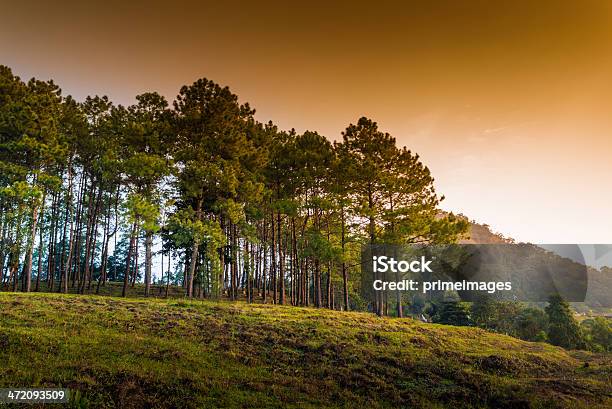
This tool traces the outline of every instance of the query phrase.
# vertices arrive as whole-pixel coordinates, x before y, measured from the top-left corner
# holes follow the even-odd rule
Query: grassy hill
[[[609,407],[612,403],[612,363],[609,355],[571,352],[545,344],[526,342],[472,328],[426,324],[407,319],[380,318],[367,314],[268,305],[172,299],[124,299],[92,296],[1,293],[0,303],[0,387],[63,386],[73,390],[73,407],[118,407],[131,408],[178,407],[314,407],[360,408],[365,407],[439,407],[544,408]]]

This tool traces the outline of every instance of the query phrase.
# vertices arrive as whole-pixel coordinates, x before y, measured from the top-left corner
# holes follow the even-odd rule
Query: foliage
[[[545,310],[549,321],[547,336],[550,343],[567,348],[573,349],[583,347],[583,343],[582,332],[570,309],[569,304],[559,295],[554,295],[549,298],[549,303]]]
[[[471,325],[472,321],[469,315],[468,307],[463,303],[453,300],[448,300],[440,303],[440,304],[433,318],[434,322],[443,324],[461,326],[466,326]]]
[[[204,78],[182,87],[172,104],[155,91],[136,95],[136,103],[127,107],[116,105],[106,96],[88,96],[80,103],[62,93],[52,81],[22,81],[6,67],[0,67],[0,208],[0,282],[29,292],[32,279],[58,291],[100,292],[109,279],[124,278],[123,295],[140,280],[143,265],[146,293],[164,267],[159,265],[160,256],[172,258],[172,265],[185,267],[184,274],[178,275],[188,297],[226,294],[232,299],[245,295],[284,304],[325,306],[329,308],[369,308],[359,296],[361,272],[359,249],[363,243],[453,243],[467,231],[467,220],[438,210],[442,197],[435,192],[433,176],[417,154],[398,146],[394,137],[379,130],[377,123],[365,117],[350,125],[335,144],[315,131],[282,131],[271,122],[259,123],[248,103],[242,103],[230,89]],[[393,304],[401,316],[401,299],[374,308],[380,315]],[[162,252],[154,253],[160,239]]]
[[[600,351],[612,351],[612,325],[609,318],[599,317],[585,320],[581,322],[581,327],[585,336],[587,345],[591,350]]]
[[[548,322],[548,318],[545,313],[545,312],[537,308],[523,308],[516,317],[514,323],[515,330],[513,335],[525,340],[542,342],[547,340]]]

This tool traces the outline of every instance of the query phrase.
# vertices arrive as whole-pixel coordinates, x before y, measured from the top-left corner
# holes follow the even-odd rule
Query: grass
[[[71,407],[176,408],[248,407],[253,408],[312,408],[319,407],[352,408],[370,407],[461,408],[603,408],[612,406],[611,357],[583,352],[571,352],[542,343],[531,343],[473,328],[425,324],[409,319],[385,319],[362,313],[333,312],[321,309],[179,299],[122,299],[110,297],[30,293],[0,293],[0,387],[62,386],[72,389]]]
[[[93,294],[118,297],[122,295],[123,286],[123,282],[113,281],[109,281],[97,288],[97,281],[93,281],[90,287],[85,289],[85,294]],[[137,283],[128,286],[127,291],[128,297],[140,297],[144,296],[145,289],[143,283]],[[152,284],[150,290],[150,297],[166,297],[166,284]],[[173,285],[169,285],[167,289],[169,298],[185,297],[185,289],[181,286]],[[50,290],[46,281],[41,281],[39,291],[42,292],[58,292],[58,283],[56,283]],[[74,294],[79,294],[79,286],[70,285],[68,289],[69,293]],[[6,284],[1,290],[8,291]],[[35,289],[35,283],[31,286]]]

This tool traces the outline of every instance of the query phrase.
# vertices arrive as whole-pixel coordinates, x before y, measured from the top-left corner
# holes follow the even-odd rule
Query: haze
[[[21,78],[51,78],[79,100],[90,94],[106,94],[117,103],[130,104],[138,93],[155,90],[172,100],[180,87],[204,76],[227,86],[257,109],[258,120],[272,120],[283,129],[315,130],[331,139],[337,139],[346,125],[365,115],[375,120],[402,144],[419,153],[434,175],[438,192],[447,196],[442,208],[462,213],[516,240],[546,243],[612,243],[611,190],[612,154],[612,3],[602,1],[498,2],[477,1],[369,2],[260,2],[249,4],[210,2],[39,1],[2,2],[0,17],[0,64],[9,65]]]

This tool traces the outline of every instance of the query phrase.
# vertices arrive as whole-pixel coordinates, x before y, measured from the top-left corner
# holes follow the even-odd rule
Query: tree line
[[[162,272],[157,284],[178,285],[187,297],[222,297],[274,303],[342,309],[363,308],[359,294],[360,250],[362,244],[454,243],[467,230],[466,220],[437,210],[442,197],[436,193],[430,172],[413,151],[398,146],[394,137],[380,130],[373,120],[363,117],[348,126],[335,143],[314,131],[283,131],[271,122],[261,123],[254,118],[255,110],[226,88],[204,78],[182,87],[172,104],[154,91],[136,96],[133,106],[116,105],[105,96],[91,96],[80,102],[63,94],[54,81],[22,80],[7,67],[0,65],[0,282],[5,290],[96,293],[110,282],[122,282],[122,295],[127,296],[130,287],[142,282],[145,297],[152,293],[154,271]],[[383,302],[368,307],[381,314],[388,311]]]
[[[442,301],[423,303],[412,303],[411,308],[417,313],[425,313],[433,322],[459,326],[476,326],[494,332],[501,333],[529,341],[546,342],[569,349],[583,349],[599,352],[612,351],[612,326],[609,319],[602,316],[589,317],[578,323],[569,304],[560,295],[556,294],[549,297],[547,305],[543,308],[537,303],[526,304],[513,301],[505,301],[497,300],[487,295],[478,296],[472,303],[464,303],[457,300],[449,299]]]

